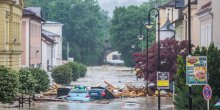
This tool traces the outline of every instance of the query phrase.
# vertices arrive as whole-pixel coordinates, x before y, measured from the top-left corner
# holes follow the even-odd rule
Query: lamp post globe
[[[143,40],[144,35],[143,37],[143,35],[139,35],[137,36],[139,40]]]
[[[149,21],[151,20],[149,20],[145,23],[145,27],[148,29],[152,29],[154,25],[154,24]]]
[[[133,44],[131,44],[131,48],[133,48],[134,50],[135,46],[134,44]]]

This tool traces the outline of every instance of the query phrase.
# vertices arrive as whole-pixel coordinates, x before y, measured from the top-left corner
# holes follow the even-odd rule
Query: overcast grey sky
[[[116,8],[114,7],[120,6],[124,6],[135,5],[139,5],[143,3],[143,2],[147,2],[149,0],[98,0],[99,3],[102,9],[107,10],[109,12],[109,16],[112,16],[113,10]]]

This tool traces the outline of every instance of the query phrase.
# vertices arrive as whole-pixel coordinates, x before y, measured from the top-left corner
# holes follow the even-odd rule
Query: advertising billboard
[[[207,57],[205,56],[188,56],[186,59],[186,84],[189,85],[206,85],[207,83]]]

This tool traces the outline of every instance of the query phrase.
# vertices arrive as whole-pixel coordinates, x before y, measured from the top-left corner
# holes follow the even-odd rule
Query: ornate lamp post
[[[142,26],[142,21],[140,21],[140,25],[139,34],[137,37],[141,42],[141,49],[142,51],[141,52],[143,53],[143,41],[144,37],[142,33],[142,28],[143,24]]]
[[[146,24],[145,24],[147,29],[152,29],[152,28],[154,24],[152,23],[151,22],[150,15],[151,17],[151,11],[155,10],[157,13],[156,17],[157,15],[157,21],[158,21],[157,25],[158,39],[158,52],[157,59],[158,59],[157,66],[158,73],[160,70],[160,14],[158,9],[154,8],[153,8],[149,10],[148,15],[148,19]],[[160,110],[160,90],[158,90],[158,110]]]
[[[146,64],[147,69],[146,73],[147,77],[147,94],[149,94],[148,88],[149,84],[149,79],[148,66],[148,62],[149,62],[148,58],[149,52],[148,53],[148,48],[149,44],[148,46],[149,38],[149,30],[147,29],[146,39],[146,43],[147,55],[147,66]]]
[[[141,39],[141,47],[143,53],[143,39],[144,37],[142,33],[141,28],[140,29],[140,35],[137,36],[140,41]]]

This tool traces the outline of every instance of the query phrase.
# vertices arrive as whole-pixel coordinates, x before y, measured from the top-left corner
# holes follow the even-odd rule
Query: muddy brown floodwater
[[[104,87],[107,85],[103,82],[106,81],[113,85],[117,87],[122,88],[124,87],[126,83],[131,83],[137,86],[143,86],[145,85],[145,81],[138,79],[140,80],[137,80],[135,75],[131,68],[116,66],[110,66],[104,65],[106,66],[89,67],[88,70],[87,75],[83,78],[81,78],[76,81],[72,82],[72,84],[79,85],[91,86],[100,85]]]
[[[157,110],[157,97],[137,97],[133,98],[121,98],[109,100],[102,100],[94,101],[86,103],[72,102],[47,102],[35,103],[35,105],[30,108],[26,107],[26,105],[24,109],[12,108],[7,108],[3,107],[0,103],[0,110]],[[126,83],[131,83],[137,86],[143,86],[145,85],[145,81],[141,80],[137,80],[135,74],[134,76],[134,72],[131,71],[131,68],[112,66],[99,66],[95,67],[88,67],[88,71],[86,76],[83,78],[81,78],[76,81],[72,82],[72,84],[89,86],[100,85],[105,87],[107,85],[103,82],[106,81],[115,86],[121,88],[123,88]],[[161,110],[174,110],[173,107],[172,98],[168,97],[161,97]]]

